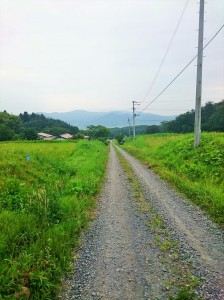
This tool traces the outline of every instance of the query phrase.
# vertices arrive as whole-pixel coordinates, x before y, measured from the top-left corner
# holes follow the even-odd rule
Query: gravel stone
[[[83,237],[82,244],[78,257],[74,263],[74,273],[64,279],[64,286],[59,299],[68,300],[72,299],[89,300],[105,299],[110,300],[168,299],[171,287],[165,284],[169,278],[172,267],[157,247],[151,243],[153,239],[152,232],[145,226],[150,216],[149,212],[144,213],[136,209],[135,194],[126,175],[122,169],[113,145],[111,145],[107,176],[99,202],[97,216]],[[144,197],[155,209],[163,219],[173,239],[179,241],[180,245],[181,260],[191,263],[194,274],[204,281],[197,289],[197,294],[207,300],[224,300],[224,234],[222,229],[211,221],[201,210],[188,202],[151,171],[123,150],[118,148],[121,153],[130,164],[137,179],[142,186]]]

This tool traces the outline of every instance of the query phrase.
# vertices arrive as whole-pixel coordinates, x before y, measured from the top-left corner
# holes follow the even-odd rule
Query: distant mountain
[[[91,112],[83,110],[73,110],[75,111],[66,112],[42,113],[45,117],[54,119],[58,119],[70,124],[78,127],[81,129],[85,129],[89,125],[100,125],[105,126],[110,128],[115,127],[123,127],[128,125],[128,117],[132,123],[132,115],[130,112],[122,111],[100,112]],[[159,125],[163,121],[169,121],[175,119],[175,116],[166,116],[158,115],[147,113],[142,113],[140,116],[136,117],[136,125]]]

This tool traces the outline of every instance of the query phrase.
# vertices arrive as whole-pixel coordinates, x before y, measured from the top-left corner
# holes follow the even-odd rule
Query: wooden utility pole
[[[204,21],[204,0],[200,0],[199,24],[198,45],[197,69],[197,73],[196,92],[195,113],[194,134],[194,148],[198,147],[200,143],[201,129],[201,101],[202,81],[202,71],[203,51],[203,41]]]
[[[131,128],[130,119],[128,117],[129,130],[129,138],[131,135]]]

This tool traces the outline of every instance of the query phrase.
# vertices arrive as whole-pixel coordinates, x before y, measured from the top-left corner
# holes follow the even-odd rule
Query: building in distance
[[[57,138],[57,137],[46,133],[40,132],[41,133],[37,133],[38,137],[38,139],[43,140],[53,140]]]

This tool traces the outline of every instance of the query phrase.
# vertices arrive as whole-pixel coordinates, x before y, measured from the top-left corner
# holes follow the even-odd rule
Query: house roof
[[[36,134],[38,134],[38,136],[49,138],[54,136],[51,135],[46,133],[45,133],[41,132]]]
[[[59,136],[64,139],[72,139],[73,137],[74,136],[68,133],[66,133]]]
[[[46,140],[51,140],[57,138],[54,136],[46,133],[40,132],[42,133],[37,133],[38,137]]]

